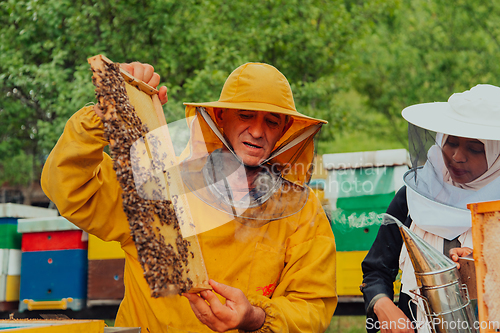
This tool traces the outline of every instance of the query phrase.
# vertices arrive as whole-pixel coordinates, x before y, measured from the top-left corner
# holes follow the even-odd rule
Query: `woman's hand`
[[[265,318],[265,313],[263,309],[251,305],[242,291],[238,289],[216,282],[213,280],[208,280],[215,292],[223,296],[226,300],[225,304],[221,303],[213,291],[203,291],[199,294],[182,294],[187,298],[194,313],[199,320],[213,330],[219,332],[223,332],[232,329],[240,329],[246,331],[253,331],[259,329],[264,324]]]
[[[466,247],[463,247],[459,248],[454,248],[450,249],[449,253],[450,257],[453,261],[457,263],[457,268],[460,269],[460,264],[458,263],[459,259],[459,257],[464,257],[471,254],[474,251],[470,248]]]
[[[374,312],[378,318],[380,325],[380,333],[414,333],[410,319],[396,306],[390,298],[386,297],[381,297],[375,304],[373,308]]]

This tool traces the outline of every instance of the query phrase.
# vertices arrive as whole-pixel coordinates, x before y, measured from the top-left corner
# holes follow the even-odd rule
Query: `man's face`
[[[257,166],[263,161],[269,157],[277,142],[284,132],[286,125],[286,117],[282,114],[259,111],[239,110],[233,110],[229,109],[225,110],[216,109],[215,114],[218,124],[223,130],[226,137],[230,143],[238,157],[240,157],[244,164],[250,166]]]

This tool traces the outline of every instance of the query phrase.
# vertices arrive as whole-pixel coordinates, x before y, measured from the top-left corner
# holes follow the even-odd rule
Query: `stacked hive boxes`
[[[17,319],[15,320],[0,320],[0,331],[23,333],[29,332],[32,333],[95,333],[140,333],[141,329],[138,327],[105,327],[105,323],[104,320],[77,320],[73,319],[69,320],[55,320]]]
[[[330,154],[323,155],[323,161],[324,167],[328,172],[324,190],[324,194],[330,206],[332,229],[335,235],[337,250],[337,291],[340,296],[362,296],[359,287],[362,282],[361,263],[371,246],[377,234],[380,224],[380,214],[385,212],[396,192],[403,184],[403,174],[408,171],[409,159],[408,152],[404,149],[365,152]],[[395,289],[400,290],[396,284]]]
[[[0,264],[2,268],[2,272],[0,278],[0,285],[2,286],[2,290],[0,292],[0,300],[7,302],[17,302],[19,299],[20,268],[21,258],[21,251],[18,249],[0,249]]]
[[[21,255],[21,235],[17,231],[18,218],[44,217],[57,216],[57,210],[10,203],[0,204],[0,311],[14,310],[18,307],[20,279]]]
[[[27,320],[15,319],[17,320],[0,320],[0,331],[26,333],[26,332],[35,333],[83,333],[81,332],[90,333],[106,333],[108,332],[105,327],[105,322],[102,320],[35,320],[31,319]]]
[[[124,292],[123,276],[125,263],[125,255],[118,242],[105,242],[93,235],[89,235],[88,264],[88,294],[87,306],[102,305],[106,305],[119,304],[123,298]]]
[[[85,305],[87,290],[87,249],[88,245],[87,234],[61,216],[52,218],[42,218],[22,219],[18,220],[18,230],[22,235],[22,254],[19,311],[32,310],[59,309],[66,309],[81,310]]]

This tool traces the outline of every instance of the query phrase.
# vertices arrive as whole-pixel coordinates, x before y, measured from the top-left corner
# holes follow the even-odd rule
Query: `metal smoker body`
[[[415,293],[416,297],[423,300],[426,315],[431,331],[435,333],[464,333],[479,332],[479,330],[474,326],[477,320],[470,300],[468,290],[466,285],[462,284],[456,263],[435,249],[401,223],[398,223],[403,238],[414,268],[417,282],[421,295]]]

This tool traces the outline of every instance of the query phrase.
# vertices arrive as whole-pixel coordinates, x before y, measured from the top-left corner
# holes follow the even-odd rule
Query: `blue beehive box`
[[[74,310],[80,310],[84,305],[87,292],[87,250],[77,249],[69,250],[22,252],[20,295],[19,311],[39,309],[62,309],[71,308]]]
[[[25,299],[29,298],[38,301],[51,301],[71,297],[75,299],[79,299],[86,298],[87,254],[87,250],[75,249],[70,250],[41,251],[29,252],[22,253],[21,276],[21,299]]]
[[[87,283],[88,267],[87,250],[80,247],[82,242],[78,241],[61,249],[57,244],[46,242],[44,246],[23,246],[21,265],[20,296],[19,311],[32,310],[64,309],[81,310],[85,305],[87,294]],[[34,233],[45,233],[49,231],[63,235],[77,228],[63,217],[48,218],[20,219],[18,225],[18,231],[22,233],[24,238]]]

